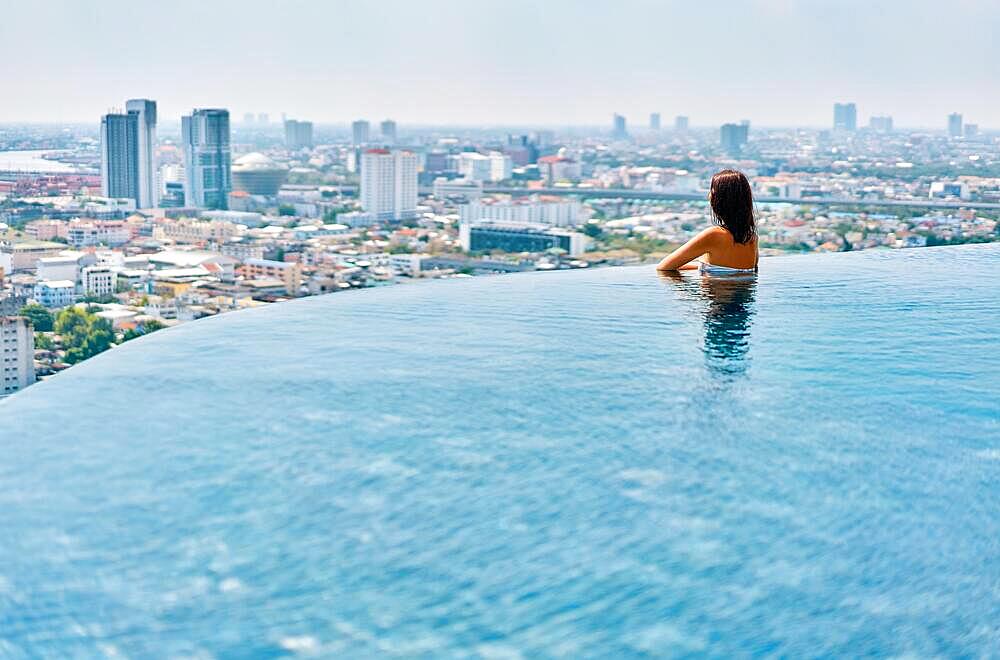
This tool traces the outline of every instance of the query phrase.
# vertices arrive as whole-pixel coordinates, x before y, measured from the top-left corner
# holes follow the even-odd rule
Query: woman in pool
[[[671,271],[700,268],[703,272],[716,273],[753,272],[757,269],[758,253],[753,201],[751,187],[745,175],[738,171],[726,169],[715,174],[711,182],[709,200],[716,225],[704,230],[662,260],[657,267],[657,271]]]

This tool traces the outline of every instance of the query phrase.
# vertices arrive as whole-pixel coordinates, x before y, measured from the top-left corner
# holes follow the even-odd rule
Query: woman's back
[[[716,226],[709,229],[713,235],[708,245],[707,259],[702,260],[707,264],[737,269],[750,269],[757,267],[758,255],[758,242],[756,236],[745,243],[737,243],[731,233],[725,228],[721,226]]]

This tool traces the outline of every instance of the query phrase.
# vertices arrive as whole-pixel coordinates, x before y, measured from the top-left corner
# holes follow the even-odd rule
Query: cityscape
[[[660,111],[636,121],[615,113],[607,128],[511,130],[405,126],[391,120],[359,119],[344,127],[248,111],[235,120],[226,108],[195,109],[179,121],[159,121],[155,99],[132,99],[87,126],[0,126],[0,309],[17,357],[4,367],[5,395],[127,340],[180,323],[293,298],[433,279],[648,263],[654,261],[710,224],[706,183],[717,169],[736,166],[750,175],[758,205],[762,255],[919,247],[995,241],[1000,237],[1000,138],[957,112],[945,116],[937,129],[898,129],[885,113],[860,122],[856,102],[834,102],[829,128],[756,129],[746,119],[706,128],[682,114],[665,122]]]
[[[797,0],[546,2],[177,0],[170,3],[55,0],[7,3],[0,18],[0,532],[0,658],[743,658],[990,658],[1000,651],[1000,513],[1000,278],[1000,4],[991,1]]]

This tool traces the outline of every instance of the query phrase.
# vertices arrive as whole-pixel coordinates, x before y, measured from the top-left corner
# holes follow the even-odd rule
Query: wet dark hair
[[[737,170],[726,169],[715,174],[711,181],[710,205],[715,222],[729,231],[736,243],[741,244],[749,243],[756,237],[755,214],[751,186],[745,175]]]

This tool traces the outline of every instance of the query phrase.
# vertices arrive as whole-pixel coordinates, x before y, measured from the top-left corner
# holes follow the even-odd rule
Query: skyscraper
[[[155,159],[156,137],[156,102],[144,99],[127,100],[125,114],[114,113],[103,116],[101,123],[101,157],[102,195],[109,197],[134,199],[138,208],[152,208],[158,204],[158,188],[156,184],[156,164]]]
[[[948,115],[948,132],[950,137],[961,137],[963,133],[963,116],[959,113],[953,113]]]
[[[857,124],[856,120],[857,116],[855,103],[834,103],[834,130],[855,131]]]
[[[617,114],[613,114],[613,132],[612,134],[614,138],[619,140],[626,139],[628,135],[626,128],[626,120],[624,116]]]
[[[721,126],[720,131],[720,143],[724,151],[730,155],[740,155],[743,146],[748,142],[749,122],[745,120],[739,124],[728,123]]]
[[[675,119],[675,130],[679,132],[683,132],[688,130],[689,124],[689,120],[687,116],[677,116]]]
[[[285,134],[285,143],[287,148],[296,150],[306,148],[312,148],[313,144],[313,122],[297,120],[285,120],[284,124]]]
[[[654,131],[659,131],[661,128],[661,117],[660,113],[652,113],[650,116],[650,129]]]
[[[370,138],[370,125],[368,121],[364,120],[357,120],[352,123],[352,138],[353,144],[358,145],[368,143]]]
[[[157,107],[155,101],[144,99],[133,99],[126,102],[126,112],[130,115],[135,115],[137,123],[138,200],[137,204],[139,208],[151,208],[156,206],[158,202],[158,188],[156,180],[157,165],[155,157],[156,140]]]
[[[195,109],[190,116],[182,117],[182,140],[184,155],[185,181],[184,187],[185,205],[191,207],[215,209],[226,209],[228,205],[228,194],[232,189],[229,111],[224,109]]]
[[[396,221],[415,217],[418,197],[417,184],[417,155],[410,151],[381,149],[369,149],[362,153],[360,199],[363,209],[383,221]]]
[[[887,133],[892,132],[893,128],[893,120],[891,116],[872,116],[870,119],[870,128],[878,132]]]
[[[382,121],[380,127],[380,131],[383,142],[390,145],[394,145],[397,140],[397,129],[396,122],[387,118],[386,120]]]
[[[106,197],[138,199],[137,126],[136,117],[121,113],[110,113],[101,118],[101,171],[102,195]]]

